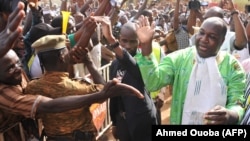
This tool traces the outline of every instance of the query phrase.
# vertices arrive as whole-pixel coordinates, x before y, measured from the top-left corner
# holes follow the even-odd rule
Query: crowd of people
[[[221,0],[217,6],[208,7],[208,3],[192,3],[180,0],[173,1],[147,0],[135,2],[125,0],[121,1],[105,0],[61,0],[59,4],[52,0],[0,0],[0,108],[0,133],[4,132],[5,141],[19,141],[22,137],[17,133],[17,129],[5,130],[19,122],[23,124],[26,140],[33,138],[38,140],[55,141],[96,141],[97,132],[90,109],[92,104],[101,103],[109,99],[109,115],[111,119],[113,136],[120,141],[152,141],[152,125],[162,125],[161,110],[164,103],[164,94],[167,86],[171,91],[170,119],[169,123],[175,125],[250,125],[250,119],[250,82],[250,49],[250,20],[247,11],[239,11],[232,0]],[[99,69],[109,63],[109,80],[105,80]],[[63,12],[69,12],[69,17],[64,16]],[[38,126],[41,120],[42,128]]]

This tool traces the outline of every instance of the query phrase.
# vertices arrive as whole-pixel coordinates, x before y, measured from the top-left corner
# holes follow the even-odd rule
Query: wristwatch
[[[239,12],[240,11],[235,10],[231,12],[231,16],[234,16],[232,15],[237,14],[238,16]]]
[[[111,49],[115,49],[115,48],[119,47],[120,43],[119,45],[119,41],[117,41],[114,43],[109,45],[109,46]]]

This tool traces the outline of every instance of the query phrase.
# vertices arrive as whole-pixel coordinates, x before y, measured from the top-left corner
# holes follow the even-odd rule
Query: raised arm
[[[232,19],[234,23],[235,35],[234,47],[239,50],[243,49],[245,46],[246,48],[247,40],[248,42],[247,37],[246,30],[242,21],[240,18],[239,11],[236,9],[232,0],[228,0],[227,2],[229,3],[223,3],[228,5],[228,10],[232,12],[231,13]]]
[[[180,4],[180,0],[176,0],[176,3],[174,13],[174,19],[173,26],[174,30],[178,30],[180,21],[179,20],[179,13],[180,9],[179,11]]]
[[[138,19],[140,16],[141,14],[142,16],[142,13],[147,7],[148,0],[144,0],[144,3],[140,6],[138,11],[134,17],[134,19]]]
[[[155,25],[154,21],[150,26],[148,19],[148,17],[140,16],[139,21],[140,22],[136,24],[136,26],[137,24],[136,29],[137,27],[136,32],[142,48],[142,54],[143,56],[147,56],[151,54],[152,52],[152,42],[155,31],[154,28],[155,30]]]

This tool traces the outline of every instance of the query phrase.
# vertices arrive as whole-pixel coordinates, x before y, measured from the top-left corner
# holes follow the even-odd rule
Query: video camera
[[[250,5],[245,5],[245,9],[247,13],[250,13]]]
[[[188,8],[194,10],[200,9],[201,5],[200,1],[196,0],[190,0],[188,4]]]

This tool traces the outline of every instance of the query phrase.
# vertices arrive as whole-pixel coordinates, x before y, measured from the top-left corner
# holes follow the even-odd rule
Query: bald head
[[[121,32],[125,30],[127,30],[131,31],[136,32],[136,30],[135,23],[131,22],[127,22],[122,26],[121,31]]]
[[[226,35],[227,29],[227,25],[223,19],[218,17],[209,17],[211,18],[207,18],[202,24],[201,27],[206,24],[212,24],[216,27],[219,27],[220,31],[219,29],[221,35],[224,37]]]
[[[218,17],[222,19],[224,16],[224,10],[222,8],[215,6],[210,8],[209,8],[204,15],[204,19],[206,19],[212,17]]]
[[[124,24],[121,29],[119,38],[120,44],[123,48],[127,50],[131,55],[135,55],[136,53],[137,48],[139,44],[139,40],[137,36],[135,24],[136,23],[128,22]]]
[[[5,60],[7,59],[18,58],[18,57],[14,50],[12,49],[10,49],[4,56],[0,58],[0,64]]]

